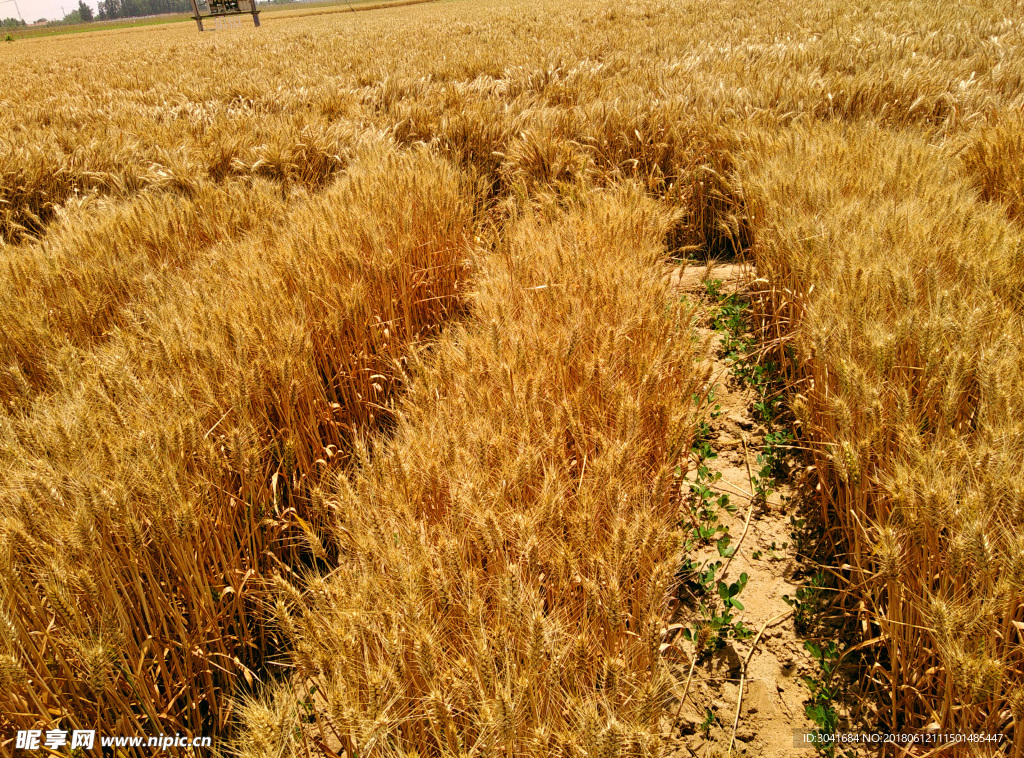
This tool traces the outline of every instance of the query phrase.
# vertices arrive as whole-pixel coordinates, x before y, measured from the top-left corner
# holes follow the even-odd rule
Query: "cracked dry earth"
[[[814,664],[795,631],[793,618],[783,595],[795,596],[798,567],[789,516],[796,513],[787,484],[779,482],[766,504],[755,505],[745,535],[723,578],[728,585],[746,572],[749,580],[739,597],[745,608],[734,616],[756,634],[766,624],[747,665],[740,713],[731,754],[771,758],[792,757],[813,758],[814,748],[794,745],[794,732],[808,732],[815,726],[804,716],[804,703],[809,694],[800,677],[814,672]],[[749,471],[757,472],[756,458],[767,430],[755,421],[751,411],[756,394],[732,377],[721,342],[722,334],[710,328],[712,304],[706,294],[705,279],[721,279],[723,295],[743,289],[750,267],[740,263],[717,265],[692,264],[675,268],[669,273],[673,294],[700,303],[695,327],[700,339],[708,341],[708,358],[713,365],[709,388],[717,384],[715,403],[721,406],[718,418],[708,420],[712,427],[711,444],[718,456],[705,464],[722,477],[712,488],[729,496],[736,513],[719,510],[720,523],[728,525],[733,547],[741,537],[752,501]],[[756,637],[741,641],[731,640],[708,661],[698,662],[672,733],[679,739],[675,757],[728,755],[739,696],[742,669]],[[699,617],[696,604],[684,588],[674,622],[690,627]],[[677,667],[681,692],[688,675],[693,646],[679,638]],[[720,559],[714,543],[691,556],[699,565]],[[715,715],[708,730],[703,729],[709,710]]]

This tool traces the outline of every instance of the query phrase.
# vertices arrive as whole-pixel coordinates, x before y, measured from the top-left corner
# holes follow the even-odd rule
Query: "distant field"
[[[179,22],[190,17],[186,14],[165,14],[157,16],[135,19],[121,19],[110,21],[99,21],[88,23],[57,26],[43,26],[5,30],[4,36],[11,36],[15,42],[21,40],[86,32],[151,26]]]
[[[121,19],[60,26],[45,26],[6,30],[3,36],[10,36],[15,41],[34,38],[78,33],[154,26],[191,20],[193,16],[189,14],[168,14],[132,19]],[[351,2],[331,0],[320,0],[316,2],[297,2],[280,5],[260,5],[260,14],[277,18],[328,13],[363,11],[381,8],[416,4],[438,0],[351,0]]]
[[[95,729],[104,734],[203,734],[242,756],[522,756],[789,755],[776,745],[795,728],[994,734],[984,748],[1021,758],[1024,735],[1024,45],[1017,2],[750,1],[471,0],[379,8],[330,3],[264,8],[262,23],[202,34],[179,17],[73,28],[0,46],[0,743],[7,751],[17,730]],[[734,292],[711,275],[727,259],[749,274]],[[785,677],[807,697],[789,712],[773,686]],[[724,412],[718,405],[725,384],[750,401]],[[754,581],[754,566],[778,572],[772,586]],[[929,755],[969,754],[952,741]],[[737,475],[716,477],[728,456]]]

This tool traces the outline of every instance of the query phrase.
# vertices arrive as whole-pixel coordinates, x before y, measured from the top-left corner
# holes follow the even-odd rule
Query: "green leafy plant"
[[[716,717],[714,713],[711,709],[706,707],[703,721],[698,726],[698,728],[705,739],[708,739],[710,735],[710,730],[716,720]]]
[[[738,581],[732,583],[727,585],[724,581],[718,581],[718,593],[726,608],[734,608],[738,610],[745,610],[744,605],[736,598],[747,584],[748,576],[746,573],[742,573]]]
[[[765,435],[762,450],[756,457],[757,473],[752,476],[752,481],[755,497],[764,501],[774,493],[779,479],[785,476],[785,469],[784,458],[793,440],[793,434],[788,430],[777,430],[769,432]]]
[[[680,576],[688,577],[688,581],[694,588],[694,595],[703,597],[711,594],[715,588],[717,572],[723,565],[721,560],[699,565],[692,559],[687,558],[680,569]]]
[[[820,645],[806,639],[804,647],[818,664],[818,673],[812,676],[801,676],[802,680],[809,690],[811,695],[805,706],[805,714],[815,725],[815,735],[834,735],[839,725],[839,714],[835,707],[835,700],[839,694],[838,669],[842,654],[839,644],[835,639]],[[845,756],[853,756],[851,752],[840,750],[834,741],[819,739],[814,742],[818,754],[827,758],[833,758],[838,755]]]
[[[769,547],[764,551],[760,550],[756,550],[752,552],[752,558],[756,560],[764,559],[774,561],[779,561],[785,558],[783,552],[788,548],[789,542],[784,542],[778,545],[774,540]]]
[[[704,395],[694,392],[692,399],[697,419],[697,427],[691,451],[695,458],[700,462],[716,458],[717,454],[711,444],[711,440],[714,430],[708,420],[714,421],[722,415],[721,406],[715,402],[717,394],[717,385],[712,385]]]
[[[716,578],[722,566],[721,561],[716,561],[695,572],[701,594],[711,602],[702,602],[700,606],[701,618],[694,626],[683,630],[682,637],[694,644],[698,659],[704,659],[723,647],[729,639],[743,640],[752,636],[752,630],[748,629],[742,621],[735,621],[733,610],[744,610],[744,606],[738,597],[747,584],[748,574],[742,573],[738,580],[730,584]],[[714,599],[721,600],[722,608]]]
[[[729,528],[719,522],[719,510],[735,513],[737,507],[730,502],[729,494],[716,492],[711,485],[721,480],[721,472],[711,472],[706,464],[702,463],[698,466],[695,481],[689,483],[691,494],[691,508],[690,517],[693,529],[693,537],[696,543],[708,544],[713,541],[719,541],[728,534]],[[725,555],[723,551],[728,545],[728,540],[719,547],[720,554]]]
[[[297,706],[300,710],[299,717],[300,721],[304,723],[314,723],[317,719],[314,698],[318,690],[318,686],[314,685],[306,692],[306,696],[297,700]]]
[[[736,548],[729,546],[731,542],[731,537],[729,534],[725,534],[717,540],[716,545],[719,555],[724,558],[730,558],[735,554]]]
[[[797,588],[795,596],[783,595],[783,600],[794,609],[794,624],[798,633],[805,634],[811,629],[813,623],[822,612],[825,604],[824,590],[826,586],[826,577],[824,572],[818,571],[808,579],[804,585]]]
[[[704,282],[706,294],[713,300],[718,300],[722,298],[721,288],[724,282],[720,279],[709,279]]]

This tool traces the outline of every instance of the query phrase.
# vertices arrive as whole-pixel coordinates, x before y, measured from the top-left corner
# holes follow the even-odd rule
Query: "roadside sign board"
[[[252,14],[255,26],[260,27],[259,14],[256,0],[191,0],[193,12],[193,17],[196,21],[199,31],[203,31],[203,20],[208,19],[247,14]]]

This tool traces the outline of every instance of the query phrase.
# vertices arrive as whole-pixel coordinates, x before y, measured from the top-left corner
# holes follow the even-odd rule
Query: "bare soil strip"
[[[809,747],[794,747],[794,731],[810,731],[814,726],[804,715],[804,702],[809,693],[799,676],[812,673],[813,663],[796,632],[790,608],[782,596],[795,596],[798,566],[791,533],[790,517],[797,514],[789,486],[783,481],[765,503],[753,502],[751,474],[767,431],[751,414],[756,394],[733,376],[722,346],[722,334],[711,328],[710,312],[715,306],[706,294],[706,279],[721,280],[723,294],[742,290],[748,272],[742,263],[707,266],[694,263],[672,271],[673,292],[699,302],[704,314],[695,330],[708,344],[708,359],[713,367],[707,390],[715,389],[716,418],[710,419],[712,446],[718,456],[705,461],[712,473],[722,474],[714,486],[717,492],[728,494],[736,513],[719,510],[720,523],[728,527],[733,547],[740,546],[719,577],[729,585],[746,573],[748,582],[739,597],[744,607],[735,617],[755,634],[744,640],[731,640],[704,663],[697,663],[673,733],[683,738],[677,756],[705,756],[728,752],[735,722],[734,753],[770,757],[813,755]],[[700,619],[699,604],[683,585],[676,622],[690,627]],[[692,558],[701,566],[721,559],[714,543],[700,548]],[[685,683],[694,651],[691,642],[677,640],[685,655],[680,662]],[[743,685],[741,710],[736,720],[741,681]]]

